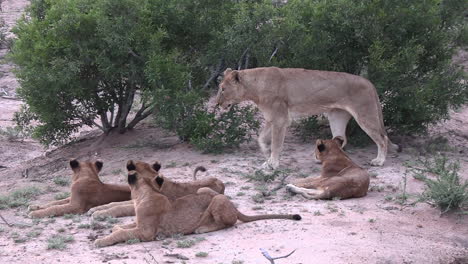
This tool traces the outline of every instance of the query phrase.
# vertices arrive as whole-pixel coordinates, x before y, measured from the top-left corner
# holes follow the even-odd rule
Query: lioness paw
[[[28,207],[28,211],[33,211],[41,209],[40,208],[40,206],[38,205],[29,205]]]
[[[105,243],[105,240],[103,239],[96,239],[94,243],[94,246],[98,248],[101,247],[109,246]]]
[[[372,165],[370,166],[383,166],[385,160],[384,159],[380,159],[376,158],[377,159],[373,159],[370,164]]]

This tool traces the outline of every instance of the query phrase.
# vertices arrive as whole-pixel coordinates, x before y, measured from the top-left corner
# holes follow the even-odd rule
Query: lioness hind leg
[[[297,187],[305,188],[310,189],[315,189],[322,179],[321,177],[307,177],[307,178],[294,181],[293,185]]]
[[[233,204],[229,200],[226,196],[222,195],[217,195],[213,199],[208,207],[205,211],[198,224],[198,228],[193,232],[197,234],[211,232],[227,228],[233,226],[237,221],[237,210]]]
[[[323,199],[324,192],[323,190],[311,189],[304,188],[298,187],[292,184],[288,184],[286,187],[287,190],[293,193],[299,194],[308,199]]]
[[[101,217],[105,217],[109,216],[114,217],[135,216],[135,212],[134,205],[133,203],[129,204],[126,204],[118,206],[115,206],[105,210],[96,211],[92,214],[92,218],[95,219]]]
[[[383,127],[383,121],[379,117],[379,113],[361,113],[353,115],[355,119],[358,124],[376,144],[378,148],[378,153],[376,158],[372,160],[370,164],[373,166],[382,166],[385,161],[387,153],[387,149],[389,140]]]
[[[131,228],[133,229],[120,229],[105,237],[100,239],[96,239],[94,243],[95,247],[100,247],[109,246],[120,242],[124,242],[131,239],[138,239],[141,241],[150,241],[147,236],[143,235],[142,231],[140,229],[136,228]]]
[[[344,148],[347,143],[346,132],[346,128],[348,123],[352,116],[351,114],[344,110],[338,109],[334,109],[329,112],[327,112],[327,117],[329,121],[330,127],[332,134],[333,138],[337,137],[338,136],[343,137],[344,141],[341,147]]]

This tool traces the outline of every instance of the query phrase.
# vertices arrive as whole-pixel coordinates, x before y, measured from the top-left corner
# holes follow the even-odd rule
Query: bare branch
[[[260,250],[263,256],[269,260],[271,264],[275,264],[274,260],[284,258],[286,258],[293,254],[296,250],[296,249],[291,252],[288,254],[283,256],[277,257],[271,257],[267,251],[265,249],[261,248],[260,249]]]
[[[220,74],[224,64],[224,58],[222,57],[219,62],[216,68],[212,73],[208,80],[207,80],[203,86],[203,89],[209,88],[208,87],[213,80]]]
[[[0,218],[4,221],[5,224],[11,227],[13,225],[9,223],[8,223],[4,217],[0,214]]]
[[[276,47],[275,48],[275,49],[271,55],[269,59],[269,62],[271,62],[271,61],[276,54],[278,50],[278,46]]]
[[[238,66],[237,70],[241,70],[242,66],[242,62],[244,59],[244,58],[248,52],[250,48],[251,47],[247,47],[244,51],[240,58],[238,62]]]
[[[142,107],[139,109],[134,118],[127,126],[128,129],[131,129],[135,127],[137,123],[149,116],[153,111],[154,109],[153,110],[152,106],[150,110],[150,106],[147,106],[143,103]],[[145,112],[146,109],[147,111]],[[148,108],[149,110],[147,110]]]

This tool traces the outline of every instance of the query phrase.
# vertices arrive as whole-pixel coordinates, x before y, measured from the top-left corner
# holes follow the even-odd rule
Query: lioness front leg
[[[297,194],[299,194],[308,199],[323,199],[324,192],[323,190],[311,189],[304,188],[298,187],[292,184],[288,184],[287,186],[286,184],[286,189],[291,192]]]
[[[258,141],[260,148],[262,152],[266,158],[270,158],[269,157],[271,153],[271,147],[272,135],[271,133],[272,123],[267,121],[261,131],[259,136]]]
[[[109,246],[117,243],[124,242],[131,239],[138,239],[141,241],[152,241],[151,236],[149,236],[143,231],[136,227],[137,228],[127,229],[119,229],[111,234],[103,238],[95,240],[94,244],[96,247],[100,247]]]
[[[135,215],[134,204],[132,204],[134,203],[117,206],[104,210],[97,211],[92,214],[92,218],[95,219],[101,217],[108,217],[106,216],[116,217],[133,216]]]
[[[73,214],[84,213],[84,211],[79,205],[75,204],[67,203],[69,204],[57,205],[56,205],[49,207],[45,209],[37,210],[30,213],[29,216],[33,218],[41,218],[51,216],[61,216],[65,214]]]
[[[50,202],[44,205],[29,205],[28,208],[29,211],[33,211],[41,209],[45,209],[55,205],[59,205],[66,204],[70,202],[70,197],[56,201]]]
[[[287,123],[285,122],[280,122],[277,124],[273,124],[272,129],[272,138],[271,151],[271,155],[269,159],[264,166],[265,167],[270,167],[276,170],[279,166],[279,157],[282,149],[285,136],[286,129]]]
[[[131,200],[127,201],[117,202],[113,202],[106,204],[94,207],[89,210],[88,209],[87,215],[91,215],[95,212],[98,211],[105,210],[118,206],[126,205],[131,204],[133,204],[133,201]]]

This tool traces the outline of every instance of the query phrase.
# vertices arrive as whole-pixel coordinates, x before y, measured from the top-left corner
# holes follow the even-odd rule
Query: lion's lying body
[[[341,150],[341,141],[333,140],[317,140],[316,149],[316,155],[322,163],[322,172],[320,177],[311,177],[299,180],[293,183],[287,185],[287,189],[294,193],[300,194],[307,198],[314,199],[327,199],[338,198],[342,199],[363,197],[367,194],[370,178],[368,172],[357,165]]]
[[[132,190],[132,197],[134,202],[136,214],[136,222],[130,225],[114,227],[112,234],[101,239],[95,240],[95,245],[99,247],[112,245],[117,243],[124,242],[130,239],[138,239],[141,241],[150,241],[155,239],[159,235],[165,235],[201,233],[211,232],[233,226],[239,220],[246,222],[267,219],[287,219],[300,220],[300,215],[269,215],[247,216],[239,212],[226,196],[217,193],[209,188],[203,188],[199,189],[197,194],[193,194],[171,201],[165,196],[159,193],[157,189],[158,183],[147,178],[139,177],[137,172],[130,170],[128,179]]]
[[[58,216],[66,214],[81,214],[86,212],[91,208],[101,205],[110,203],[130,200],[131,196],[129,186],[109,184],[102,183],[99,179],[98,174],[102,167],[102,162],[79,162],[73,159],[70,164],[74,173],[72,180],[71,191],[71,197],[43,205],[33,205],[28,208],[32,211],[29,215],[36,218],[52,216]]]
[[[345,73],[285,68],[269,67],[271,68],[258,68],[239,71],[226,70],[224,78],[221,84],[217,97],[217,103],[226,108],[233,103],[250,100],[256,104],[265,117],[265,124],[259,136],[259,143],[262,151],[269,159],[265,165],[277,168],[279,164],[279,155],[281,151],[287,126],[290,122],[290,114],[295,113],[310,115],[325,113],[329,119],[333,137],[340,136],[344,138],[343,148],[346,143],[346,127],[349,120],[353,117],[362,129],[374,140],[378,147],[378,156],[370,164],[379,166],[383,165],[386,157],[389,140],[384,127],[381,105],[375,87],[367,80],[359,76]],[[398,148],[393,144],[389,144],[393,148]]]
[[[223,194],[225,187],[222,181],[215,178],[211,178],[182,183],[173,181],[159,173],[160,166],[158,162],[151,165],[147,163],[138,161],[137,162],[129,161],[127,165],[127,169],[137,171],[141,176],[149,179],[153,179],[156,177],[160,179],[161,185],[157,186],[159,192],[167,197],[171,201],[189,194],[196,194],[199,189],[205,187],[210,188],[218,193]],[[114,217],[133,216],[135,215],[134,205],[132,201],[122,202],[112,203],[93,208],[89,212],[93,218],[110,216]],[[194,173],[194,178],[197,171],[198,167]]]

